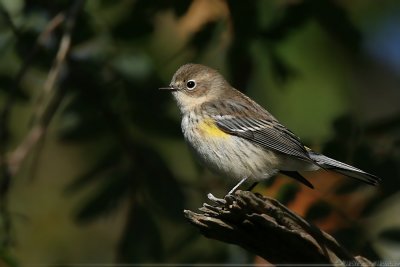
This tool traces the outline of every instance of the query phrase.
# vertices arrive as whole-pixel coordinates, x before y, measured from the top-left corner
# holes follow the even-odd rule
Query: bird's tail
[[[361,181],[368,184],[376,186],[380,183],[380,178],[376,176],[354,167],[336,160],[330,158],[321,154],[316,153],[312,151],[309,151],[309,155],[311,159],[315,161],[317,165],[318,165],[322,168],[333,171]]]

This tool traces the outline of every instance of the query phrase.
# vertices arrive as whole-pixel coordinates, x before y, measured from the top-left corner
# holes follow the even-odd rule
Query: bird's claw
[[[226,200],[222,198],[218,198],[213,195],[212,193],[208,193],[207,198],[208,196],[208,199],[219,206],[225,206],[227,202]]]

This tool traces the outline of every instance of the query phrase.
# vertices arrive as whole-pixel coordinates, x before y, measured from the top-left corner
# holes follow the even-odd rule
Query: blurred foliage
[[[280,177],[270,181],[268,187],[258,189],[277,198],[299,213],[331,233],[353,253],[372,259],[400,259],[398,255],[387,252],[394,247],[399,248],[400,213],[387,215],[384,210],[400,210],[398,199],[400,186],[400,110],[396,105],[400,96],[398,79],[400,75],[379,59],[371,56],[365,45],[373,22],[378,25],[387,12],[400,9],[400,5],[394,1],[387,1],[382,5],[367,1],[348,2],[329,0],[277,1],[185,1],[103,0],[83,1],[83,8],[73,17],[73,7],[78,1],[5,0],[0,2],[0,53],[2,57],[0,64],[0,193],[0,265],[13,266],[28,262],[18,241],[18,218],[11,207],[19,207],[17,212],[30,209],[29,204],[19,206],[18,188],[40,183],[43,188],[40,194],[47,195],[44,175],[38,172],[35,180],[20,184],[24,176],[32,176],[36,164],[43,166],[57,165],[69,146],[76,148],[75,157],[83,164],[68,174],[62,190],[65,202],[83,194],[73,211],[60,208],[61,213],[75,214],[73,222],[85,229],[105,218],[120,215],[123,219],[116,244],[109,244],[108,251],[114,251],[114,262],[120,263],[180,262],[184,263],[227,262],[233,258],[227,246],[207,241],[182,219],[184,207],[198,207],[205,199],[207,191],[227,192],[228,186],[194,163],[183,148],[179,114],[170,97],[156,89],[168,84],[173,73],[181,64],[193,61],[219,68],[232,84],[271,108],[271,112],[282,118],[289,128],[298,122],[305,141],[327,155],[373,173],[382,178],[381,187],[374,188],[343,178],[333,178],[327,173],[319,173],[318,178],[310,177],[317,189],[311,190]],[[57,137],[57,157],[41,160],[40,155],[46,153],[46,144],[27,154],[38,159],[31,162],[23,158],[23,169],[14,176],[5,158],[20,148],[28,134],[41,120],[39,110],[49,108],[52,125],[45,125],[46,137]],[[77,25],[71,32],[71,46],[51,93],[43,91],[50,69],[54,68],[61,41],[68,27],[66,21],[72,17]],[[85,255],[70,256],[59,253],[55,256],[50,254],[39,261],[67,265],[71,262],[86,262]],[[313,95],[314,86],[323,98],[333,96],[344,101],[339,105],[316,105],[330,101]],[[310,55],[307,60],[293,64],[285,51],[299,56]],[[344,86],[325,96],[324,90],[332,84]],[[53,21],[59,13],[67,17],[59,26]],[[80,241],[72,240],[61,247],[77,246]],[[300,98],[293,93],[293,87],[301,92]],[[332,131],[326,134],[330,129],[323,121],[332,123]],[[103,256],[95,253],[99,263]],[[55,94],[61,101],[52,101]],[[312,114],[315,119],[303,115]],[[7,227],[10,221],[14,227]]]

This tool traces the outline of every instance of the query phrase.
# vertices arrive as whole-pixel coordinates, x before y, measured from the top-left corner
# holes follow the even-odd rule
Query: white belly
[[[227,134],[219,136],[204,134],[198,127],[199,123],[190,122],[188,117],[185,116],[182,121],[182,128],[186,141],[205,165],[207,167],[227,177],[232,178],[241,179],[247,177],[258,180],[270,177],[277,173],[281,164],[281,157],[276,153],[265,149],[242,138]]]
[[[227,134],[221,131],[219,132],[215,125],[217,134],[207,134],[202,131],[201,123],[194,119],[193,113],[182,118],[182,128],[184,136],[187,142],[203,163],[209,168],[214,171],[230,178],[241,179],[246,177],[258,180],[265,179],[277,174],[280,170],[291,171],[309,171],[319,169],[317,165],[304,161],[292,156],[272,151],[239,137]]]

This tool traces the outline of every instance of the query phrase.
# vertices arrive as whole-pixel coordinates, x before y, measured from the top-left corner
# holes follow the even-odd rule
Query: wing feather
[[[218,127],[222,130],[228,133],[248,140],[267,149],[274,150],[278,152],[296,157],[305,160],[313,162],[305,148],[298,137],[281,124],[265,110],[264,114],[256,113],[257,117],[251,116],[249,108],[244,106],[237,102],[224,102],[223,105],[225,108],[227,115],[223,111],[215,109],[215,114],[211,114],[211,117],[215,120]]]

